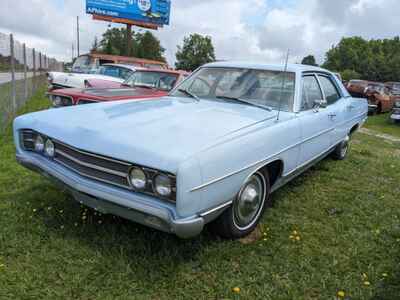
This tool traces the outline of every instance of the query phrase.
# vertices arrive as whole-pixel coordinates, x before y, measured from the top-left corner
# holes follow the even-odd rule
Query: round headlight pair
[[[171,180],[168,176],[161,174],[155,176],[153,180],[154,189],[156,193],[160,196],[165,197],[169,197],[172,193],[172,184]],[[141,168],[137,167],[133,167],[129,174],[129,180],[133,188],[137,190],[145,190],[147,183],[147,176],[145,172]]]
[[[40,135],[38,135],[35,140],[34,145],[35,151],[40,153],[44,152],[45,155],[49,157],[54,157],[55,153],[55,147],[53,142],[49,139],[48,139],[45,141],[43,137]]]

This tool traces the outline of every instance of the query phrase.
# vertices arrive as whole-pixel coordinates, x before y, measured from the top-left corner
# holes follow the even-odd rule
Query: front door
[[[302,100],[301,111],[297,114],[300,119],[302,138],[299,166],[304,165],[311,161],[330,149],[332,145],[331,138],[332,131],[334,130],[334,123],[333,119],[334,110],[332,106],[327,106],[326,108],[316,107],[315,103],[318,102],[325,101],[321,88],[316,75],[312,74],[303,76],[302,95]]]

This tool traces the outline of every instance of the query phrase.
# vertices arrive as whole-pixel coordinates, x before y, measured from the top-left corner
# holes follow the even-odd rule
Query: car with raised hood
[[[395,123],[400,123],[400,99],[396,101],[395,100],[394,104],[390,118]]]
[[[178,84],[188,76],[187,72],[168,70],[157,70],[143,69],[135,71],[124,83],[118,83],[107,80],[96,79],[85,84],[91,87],[82,89],[61,89],[52,91],[47,94],[53,107],[57,108],[74,105],[89,104],[100,102],[126,100],[149,99],[165,96]]]
[[[347,156],[351,136],[367,119],[368,101],[352,98],[334,74],[321,68],[299,65],[272,65],[238,62],[216,62],[201,67],[172,91],[168,96],[150,101],[120,101],[42,111],[18,117],[13,124],[17,159],[19,163],[61,183],[77,201],[106,214],[113,214],[183,238],[193,237],[199,234],[207,223],[222,236],[228,238],[241,238],[254,230],[271,201],[271,193],[328,155],[340,160]]]
[[[87,71],[90,73],[75,73],[53,72],[47,72],[48,88],[49,91],[60,89],[71,88],[85,88],[85,84],[87,80],[99,79],[111,81],[121,84],[128,78],[136,71],[137,67],[132,65],[122,64],[113,64],[104,64],[97,68]]]
[[[391,90],[382,83],[370,83],[367,87],[365,93],[367,99],[369,104],[369,112],[372,114],[377,114],[389,112],[392,110],[394,102],[398,99],[400,99],[400,95],[397,89],[393,89]]]

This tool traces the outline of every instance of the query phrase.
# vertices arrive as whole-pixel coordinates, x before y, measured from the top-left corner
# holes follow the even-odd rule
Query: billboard
[[[169,25],[170,20],[171,0],[86,0],[86,13],[114,18],[126,19],[156,25],[158,26]]]

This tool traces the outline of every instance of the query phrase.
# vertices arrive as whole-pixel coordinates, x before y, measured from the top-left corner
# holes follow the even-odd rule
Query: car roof
[[[134,71],[137,70],[141,69],[133,65],[125,64],[120,64],[110,63],[106,63],[101,65],[102,66],[113,66],[117,67],[126,68]]]
[[[138,69],[138,71],[151,72],[159,72],[172,74],[181,75],[186,75],[190,74],[189,72],[180,70],[162,69],[148,69],[144,68],[142,69]]]
[[[240,61],[223,61],[217,62],[207,64],[202,67],[236,68],[253,69],[261,70],[284,71],[285,69],[285,64],[272,64],[260,63]],[[333,73],[327,70],[317,67],[307,65],[297,64],[287,64],[287,72],[326,72]]]

